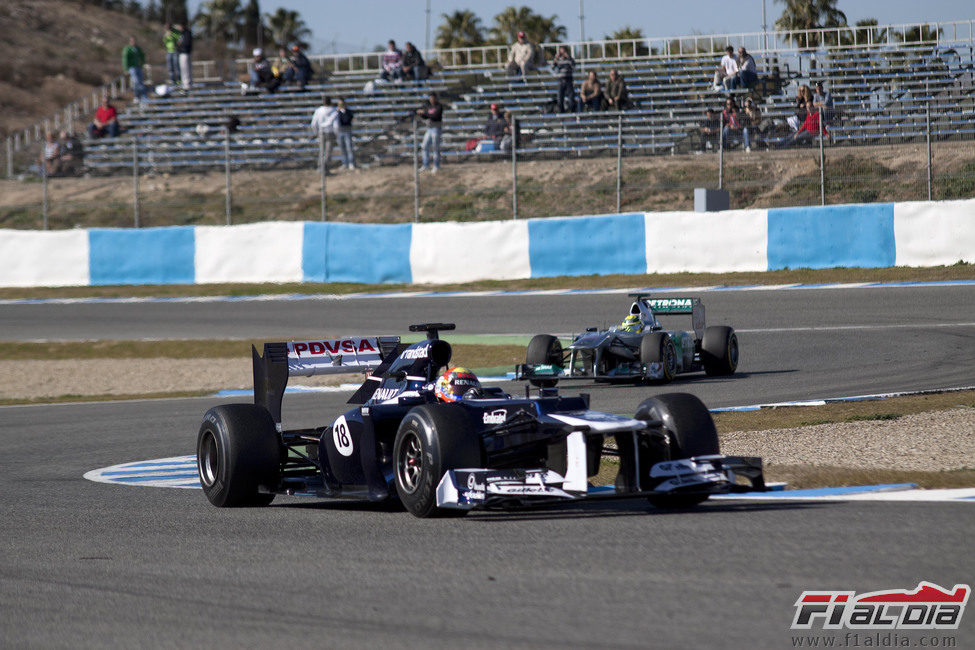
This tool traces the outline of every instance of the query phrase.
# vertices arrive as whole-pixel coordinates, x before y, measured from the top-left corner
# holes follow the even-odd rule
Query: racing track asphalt
[[[83,472],[110,464],[191,453],[201,414],[222,399],[200,399],[0,408],[0,522],[0,634],[5,646],[282,646],[300,642],[325,647],[376,645],[399,647],[791,647],[793,604],[803,589],[911,589],[922,579],[946,586],[973,582],[975,521],[966,503],[712,503],[692,512],[658,513],[639,501],[592,503],[532,512],[475,514],[462,520],[424,520],[367,507],[282,498],[266,509],[218,510],[197,491],[96,484],[82,479]],[[712,406],[974,383],[975,288],[929,288],[835,291],[704,293],[712,323],[731,323],[742,332],[742,375],[727,380],[687,379],[667,388],[584,386],[596,407],[628,413],[646,394],[674,389],[694,391]],[[569,331],[622,311],[620,295],[551,299],[431,299],[426,312],[406,301],[344,301],[327,304],[337,332],[399,330],[400,320],[456,320],[463,331]],[[128,305],[102,337],[194,336],[192,322],[206,313],[212,333],[244,337],[248,303],[227,303],[235,307],[167,304],[165,315],[142,304]],[[322,303],[275,303],[281,314],[254,318],[261,333],[311,335]],[[286,427],[310,426],[330,419],[341,409],[342,395],[289,395],[285,405]],[[52,338],[71,338],[98,325],[86,310],[33,312]],[[975,646],[975,620],[970,612],[957,632],[957,647]],[[3,305],[0,319],[6,339],[8,322],[30,320]],[[826,331],[796,330],[813,325],[834,327]]]

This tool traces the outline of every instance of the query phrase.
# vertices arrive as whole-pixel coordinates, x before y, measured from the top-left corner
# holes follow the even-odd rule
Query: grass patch
[[[788,489],[795,489],[900,483],[916,483],[920,488],[931,489],[969,488],[975,485],[975,470],[969,469],[935,472],[889,470],[875,469],[861,469],[825,466],[767,465],[765,471],[767,481],[783,481],[788,483]]]
[[[178,392],[165,392],[141,394],[120,394],[87,395],[69,394],[58,396],[27,399],[12,399],[0,398],[0,406],[42,404],[58,404],[62,403],[118,401],[155,399],[172,399],[194,397],[205,397],[214,391],[180,391]]]

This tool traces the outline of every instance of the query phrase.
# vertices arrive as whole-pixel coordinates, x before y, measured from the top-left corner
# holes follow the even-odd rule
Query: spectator
[[[430,92],[428,98],[428,105],[416,110],[416,114],[427,122],[427,129],[422,142],[422,171],[429,170],[433,173],[438,173],[440,166],[443,106],[439,101],[436,92]],[[433,164],[432,169],[430,165],[431,150],[432,150]]]
[[[403,57],[402,66],[403,78],[418,81],[422,81],[428,77],[429,71],[421,54],[411,42],[405,43],[405,51]]]
[[[812,104],[806,107],[807,111],[803,124],[796,133],[782,138],[773,144],[777,148],[781,148],[810,142],[820,135],[820,130],[822,130],[822,135],[827,136],[829,135],[824,124],[820,124],[819,113]]]
[[[610,72],[606,93],[606,102],[608,106],[617,110],[624,110],[629,104],[627,87],[624,79],[615,69]]]
[[[80,174],[84,156],[83,147],[80,141],[74,134],[67,131],[61,131],[59,139],[60,152],[59,165],[59,173],[75,175]]]
[[[734,55],[734,48],[730,45],[726,47],[726,51],[714,73],[713,88],[714,92],[721,92],[724,90],[733,90],[737,81],[737,75],[739,71],[739,67]]]
[[[498,104],[491,104],[490,109],[490,114],[485,124],[484,131],[484,136],[494,142],[496,149],[500,150],[502,140],[505,134],[505,130],[508,125],[502,113]]]
[[[758,78],[757,69],[757,65],[752,55],[747,52],[743,45],[738,51],[738,62],[739,70],[735,86],[741,88],[751,89],[756,85]]]
[[[708,108],[705,114],[705,118],[701,121],[699,126],[700,144],[699,151],[704,152],[709,146],[714,146],[721,131],[721,125],[719,117],[714,109]]]
[[[536,60],[539,56],[533,43],[528,40],[524,32],[518,32],[516,41],[511,48],[506,69],[508,75],[516,75],[520,74],[524,80],[528,72],[533,71],[537,69]]]
[[[55,176],[59,169],[60,147],[58,142],[54,133],[49,132],[46,136],[46,140],[43,146],[39,161],[42,176]]]
[[[177,46],[180,74],[180,78],[183,90],[189,90],[192,85],[192,60],[193,38],[192,33],[189,26],[177,24],[173,26],[180,32],[180,37]]]
[[[332,104],[330,97],[322,95],[322,105],[317,108],[313,115],[310,126],[316,138],[321,137],[324,142],[323,161],[325,173],[328,174],[328,164],[331,158],[331,153],[335,138],[337,127],[337,110]]]
[[[504,134],[501,141],[500,147],[502,151],[509,151],[513,145],[517,146],[521,141],[520,132],[520,128],[514,118],[512,111],[509,110],[504,112]]]
[[[396,48],[395,40],[389,40],[387,49],[383,54],[382,61],[383,71],[380,77],[387,81],[402,81],[403,77],[403,56],[401,51]]]
[[[723,128],[722,133],[725,144],[728,144],[735,140],[743,140],[746,153],[751,151],[748,129],[744,127],[738,111],[737,105],[733,97],[728,97],[725,101],[725,107],[722,113],[722,124]]]
[[[814,105],[813,97],[810,89],[808,85],[801,85],[797,91],[796,102],[795,106],[796,110],[795,114],[786,120],[793,132],[798,131],[806,118],[807,110],[812,110]]]
[[[253,57],[250,72],[250,85],[249,89],[257,89],[263,87],[270,93],[275,93],[281,82],[281,78],[276,76],[273,71],[270,63],[265,57],[262,48],[256,48],[252,51]]]
[[[279,81],[279,85],[283,85],[287,80],[294,80],[294,64],[286,48],[280,46],[278,56],[271,66],[271,72]]]
[[[764,118],[761,112],[755,104],[752,98],[748,98],[745,103],[745,107],[740,116],[741,121],[744,129],[747,130],[752,141],[759,145],[764,136],[765,130]]]
[[[560,113],[571,112],[574,99],[573,72],[575,63],[566,46],[560,46],[557,54],[553,60],[552,64],[552,68],[559,80],[559,85],[556,103],[556,112]]]
[[[336,117],[336,134],[340,148],[343,166],[349,170],[355,170],[355,165],[352,131],[352,125],[354,114],[347,106],[344,99],[339,99]]]
[[[285,74],[285,82],[297,81],[299,91],[304,91],[306,86],[311,78],[313,72],[311,62],[303,52],[300,46],[296,44],[291,47],[292,53],[289,60],[291,64]]]
[[[89,126],[89,134],[92,139],[106,137],[117,137],[120,132],[120,127],[117,118],[117,112],[109,99],[105,98],[102,103],[96,110],[93,121]]]
[[[822,112],[825,124],[830,124],[834,121],[835,115],[833,98],[830,92],[826,90],[822,81],[818,81],[815,85],[815,92],[813,96],[813,104],[816,109]]]
[[[600,111],[602,108],[603,96],[601,84],[598,79],[595,71],[589,71],[587,79],[580,85],[580,98],[584,110],[591,111]]]
[[[137,44],[134,36],[130,36],[128,45],[123,49],[122,56],[122,67],[129,73],[135,101],[140,102],[146,99],[147,91],[144,81],[143,70],[145,63],[145,54]]]
[[[169,84],[173,86],[179,84],[180,78],[178,44],[180,37],[180,33],[171,23],[167,23],[165,32],[163,38],[163,42],[166,53],[166,57],[167,69],[169,77]]]

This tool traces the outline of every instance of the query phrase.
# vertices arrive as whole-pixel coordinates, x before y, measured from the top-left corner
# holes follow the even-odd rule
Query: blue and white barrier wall
[[[329,282],[442,284],[474,281],[602,274],[759,271],[793,268],[932,266],[975,261],[975,200],[725,211],[716,213],[666,212],[482,222],[378,225],[310,222],[274,222],[225,227],[212,226],[52,231],[0,230],[0,286],[10,287],[145,284]]]

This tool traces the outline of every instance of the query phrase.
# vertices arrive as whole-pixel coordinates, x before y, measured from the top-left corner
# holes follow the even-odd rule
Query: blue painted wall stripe
[[[90,285],[129,284],[191,284],[195,282],[195,237],[194,228],[190,226],[179,226],[147,229],[93,229],[89,231]]]
[[[792,268],[873,267],[893,267],[896,259],[893,203],[883,204],[768,209],[768,244],[767,253],[769,270]]]
[[[391,283],[408,283],[412,281],[410,262],[410,247],[412,235],[412,224],[381,225],[341,223],[320,223],[308,222],[304,224],[303,249],[303,274],[305,281],[322,282]]]
[[[529,241],[529,252],[532,277],[572,276],[599,274],[646,274],[645,225],[643,212],[628,214],[586,217],[532,219],[528,221]]]

